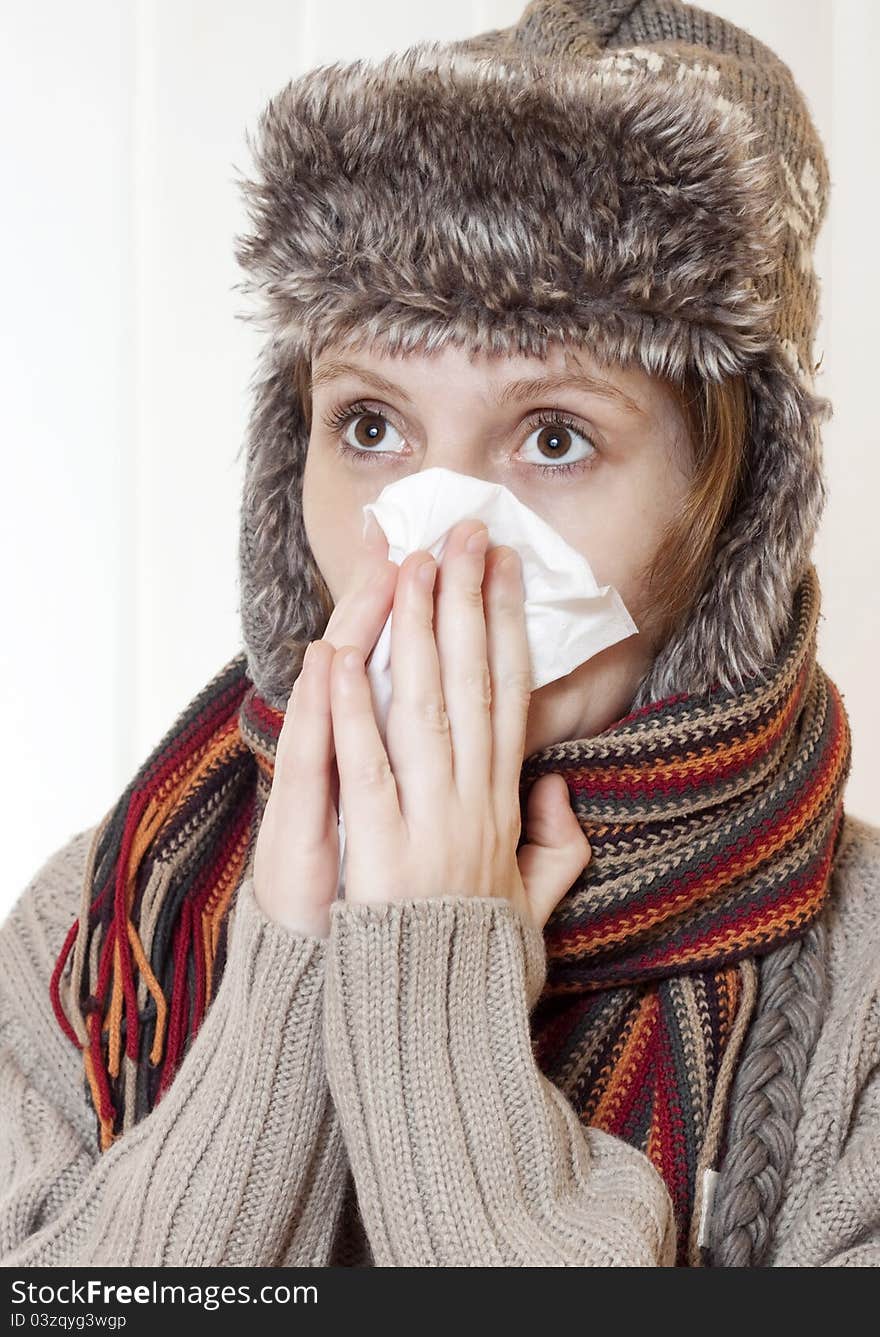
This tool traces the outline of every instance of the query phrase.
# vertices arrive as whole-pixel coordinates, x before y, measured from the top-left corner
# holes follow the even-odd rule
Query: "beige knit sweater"
[[[335,904],[327,941],[295,934],[268,920],[254,899],[250,876],[240,886],[221,986],[169,1090],[152,1112],[101,1156],[78,1053],[57,1027],[47,992],[52,967],[77,910],[91,829],[60,848],[35,875],[0,929],[0,1264],[13,1265],[376,1265],[380,1266],[669,1265],[675,1260],[671,1208],[665,1186],[645,1156],[610,1135],[582,1126],[563,1094],[539,1072],[530,1049],[529,1014],[545,979],[543,939],[505,900],[450,898],[375,907]],[[848,816],[833,878],[830,1005],[806,1078],[793,1162],[771,1252],[773,1264],[880,1264],[880,829]]]

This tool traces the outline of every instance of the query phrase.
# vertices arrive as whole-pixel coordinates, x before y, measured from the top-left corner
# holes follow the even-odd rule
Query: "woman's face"
[[[671,390],[639,368],[602,367],[584,350],[556,345],[545,359],[515,355],[470,354],[453,345],[431,353],[382,354],[350,345],[327,347],[312,366],[312,423],[303,484],[304,523],[314,557],[335,602],[359,577],[364,504],[375,500],[387,484],[419,470],[442,467],[506,486],[587,558],[598,583],[616,587],[640,631],[601,652],[565,677],[532,692],[524,756],[556,742],[592,736],[624,715],[657,651],[646,574],[668,522],[674,518],[687,491],[694,460],[684,420]]]

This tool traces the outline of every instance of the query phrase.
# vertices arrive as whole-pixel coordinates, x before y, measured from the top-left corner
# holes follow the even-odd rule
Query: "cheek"
[[[662,524],[650,507],[640,503],[638,490],[622,481],[619,487],[596,488],[589,496],[583,496],[577,509],[566,506],[564,513],[555,519],[548,514],[544,516],[571,546],[585,557],[599,586],[611,585],[617,590],[632,615],[640,625],[647,593],[646,568],[658,546]]]
[[[304,468],[302,492],[303,521],[307,539],[318,568],[336,602],[339,596],[341,518],[338,505],[334,505],[334,489],[326,468],[310,445]]]
[[[688,482],[671,467],[662,469],[649,452],[631,468],[610,468],[572,504],[567,503],[556,520],[547,516],[570,545],[584,554],[599,585],[611,585],[617,590],[640,629],[649,627],[651,614],[648,574],[667,527],[675,519],[686,494]]]
[[[370,497],[362,497],[348,482],[342,470],[336,469],[324,457],[322,452],[313,450],[310,444],[303,472],[302,499],[304,529],[316,564],[336,604],[346,588],[357,579],[363,563],[357,560],[362,547],[362,506]]]

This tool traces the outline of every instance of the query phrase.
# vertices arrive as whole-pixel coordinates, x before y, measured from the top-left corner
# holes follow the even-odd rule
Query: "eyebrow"
[[[630,396],[609,382],[585,373],[562,372],[539,378],[523,378],[505,383],[493,397],[493,401],[498,407],[566,389],[574,389],[603,397],[622,406],[639,417],[646,418],[648,413]],[[339,360],[330,360],[316,370],[310,378],[310,390],[328,384],[347,375],[356,376],[388,395],[396,395],[409,405],[413,402],[403,389],[376,372],[355,363]]]

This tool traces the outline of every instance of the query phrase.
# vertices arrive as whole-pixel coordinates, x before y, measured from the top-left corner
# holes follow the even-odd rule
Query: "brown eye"
[[[536,444],[543,455],[548,458],[555,459],[566,453],[571,448],[571,434],[563,424],[555,424],[551,426],[545,426],[538,434]]]
[[[387,424],[382,416],[377,414],[361,414],[353,425],[353,430],[357,443],[362,446],[370,447],[380,445],[384,438]]]
[[[526,462],[548,476],[558,472],[562,476],[566,471],[586,465],[597,455],[596,448],[588,436],[574,425],[560,419],[554,413],[551,421],[545,420],[533,430],[525,444],[526,451],[537,446],[537,454],[518,456]],[[551,463],[541,463],[542,459]]]

